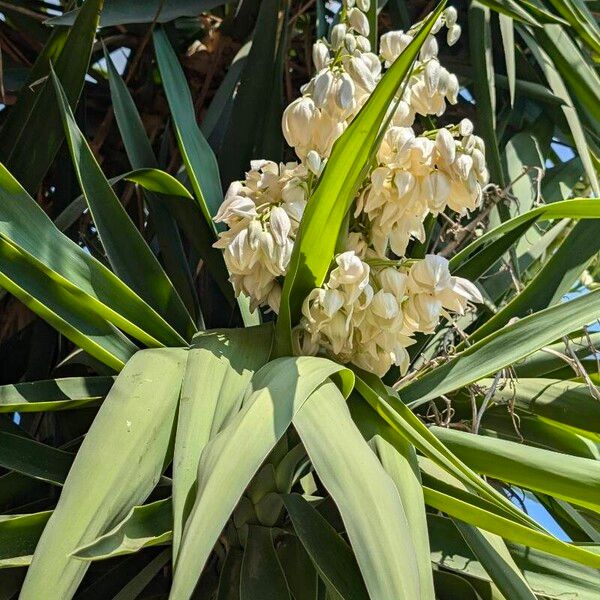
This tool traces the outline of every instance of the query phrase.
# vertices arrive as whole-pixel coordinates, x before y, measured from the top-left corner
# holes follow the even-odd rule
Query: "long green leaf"
[[[418,379],[401,388],[399,392],[404,402],[408,403],[413,407],[469,384],[481,378],[491,375],[512,364],[561,337],[593,321],[600,312],[600,289],[568,302],[551,307],[510,324],[475,343],[445,363],[433,369]]]
[[[387,474],[352,420],[344,398],[330,381],[318,388],[294,418],[294,424],[319,477],[338,507],[368,591],[371,598],[395,600],[419,598],[427,598],[420,587],[420,575],[412,563],[415,552],[410,526],[399,495],[392,480]],[[365,484],[357,487],[357,479]]]
[[[506,539],[551,553],[559,557],[567,558],[595,568],[600,568],[600,556],[588,550],[562,541],[526,527],[443,493],[429,488],[424,487],[425,502],[434,508],[466,522],[501,536]]]
[[[497,439],[439,427],[431,427],[432,432],[457,456],[477,472],[523,487],[544,493],[600,512],[600,465],[598,461],[566,455],[505,440]]]
[[[147,345],[156,346],[163,344],[177,345],[182,339],[163,318],[115,275],[76,243],[61,234],[41,208],[0,163],[0,234],[25,253],[36,259],[46,275],[69,293],[86,301],[86,312],[95,313]]]
[[[12,515],[0,517],[0,569],[15,567],[21,567],[29,565],[38,540],[51,514],[51,510],[37,513],[22,515]]]
[[[5,468],[28,476],[37,479],[58,485],[64,482],[74,459],[74,455],[31,439],[0,430],[0,465]]]
[[[216,213],[222,201],[222,192],[218,167],[215,156],[200,130],[195,119],[195,109],[183,70],[164,30],[157,28],[153,34],[154,44],[158,66],[169,105],[180,151],[195,194],[207,222],[214,231],[213,217]]]
[[[299,494],[291,494],[284,498],[285,505],[293,524],[295,531],[320,575],[330,589],[346,600],[367,600],[369,597],[355,557],[348,545],[323,516]]]
[[[107,27],[139,23],[151,23],[155,20],[160,23],[171,21],[180,17],[195,17],[200,13],[211,9],[225,3],[224,0],[145,0],[141,3],[133,2],[126,0],[105,0],[105,6],[101,16],[100,27]],[[51,26],[68,25],[73,23],[80,9],[75,9],[60,16],[49,19],[45,22]]]
[[[74,594],[89,564],[69,556],[75,549],[94,540],[107,527],[123,518],[133,507],[142,503],[154,488],[171,457],[171,443],[181,383],[187,352],[181,349],[155,349],[138,352],[130,361],[118,378],[99,411],[76,457],[55,510],[38,544],[21,593],[22,600],[35,599],[62,600]]]
[[[364,173],[377,142],[380,128],[397,91],[408,74],[420,48],[445,5],[443,0],[425,22],[418,33],[383,77],[359,113],[336,143],[315,191],[309,201],[299,228],[297,239],[293,250],[283,288],[280,313],[277,322],[276,353],[280,355],[291,354],[291,328],[299,317],[302,303],[310,290],[321,285],[325,279],[334,255],[340,229],[358,188],[364,177]]]
[[[596,199],[578,199],[555,202],[539,207],[517,216],[487,232],[472,242],[453,257],[450,261],[450,267],[452,271],[458,269],[467,259],[472,258],[476,251],[514,230],[526,223],[533,224],[538,221],[543,221],[568,218],[579,219],[600,219],[600,202]]]
[[[286,580],[274,548],[271,529],[257,525],[249,525],[248,534],[241,567],[240,584],[240,600],[254,600],[259,598],[266,600],[290,600],[290,595]]]
[[[509,542],[507,545],[514,559],[530,586],[539,596],[555,598],[567,597],[573,595],[582,600],[595,600],[597,594],[598,578],[597,570],[579,564],[538,550],[534,548],[526,547]],[[490,580],[489,576],[465,542],[452,520],[440,515],[428,514],[428,529],[432,551],[431,556],[432,562],[455,573],[475,577],[480,580]]]
[[[97,404],[107,395],[114,382],[114,378],[110,376],[97,376],[95,377],[77,377],[29,382],[0,386],[0,413],[24,412],[40,412],[80,408]]]
[[[137,350],[137,346],[124,336],[108,322],[81,303],[82,294],[74,293],[51,277],[45,272],[43,264],[15,246],[0,233],[0,285],[48,323],[78,346],[102,363],[117,371],[121,369],[125,363]]]
[[[32,96],[24,96],[28,110],[18,115],[18,122],[10,131],[10,154],[2,160],[29,191],[34,192],[41,182],[60,147],[64,137],[59,111],[55,98],[52,84],[48,79],[50,72],[50,61],[45,57],[36,72],[38,86]],[[54,68],[64,85],[68,104],[72,107],[76,106],[83,87],[86,74],[88,69],[98,21],[104,0],[88,0],[78,16],[60,52],[54,60]]]
[[[180,297],[139,231],[133,223],[108,182],[76,122],[58,78],[52,73],[53,81],[76,174],[104,249],[114,271],[120,278],[143,298],[177,330],[182,337],[181,343],[190,338],[196,328]]]
[[[145,196],[148,208],[157,237],[163,262],[167,273],[192,316],[196,315],[198,310],[197,299],[189,266],[176,222],[159,198],[147,192]],[[105,47],[105,57],[111,94],[111,98],[116,121],[132,168],[137,169],[159,167],[140,116],[127,86],[117,71]]]
[[[74,550],[71,555],[81,560],[92,561],[100,560],[137,552],[145,548],[169,543],[172,538],[172,500],[168,498],[140,506],[133,507],[125,519],[108,532],[89,543]]]
[[[205,563],[225,524],[250,481],[274,446],[290,425],[294,416],[318,386],[329,377],[337,373],[342,375],[344,392],[349,393],[353,383],[352,373],[326,359],[311,357],[287,358],[276,359],[267,364],[254,375],[251,386],[252,393],[248,396],[242,409],[230,422],[204,449],[199,466],[196,499],[185,528],[175,569],[171,596],[171,600],[187,600],[191,595]]]
[[[273,332],[271,324],[249,328],[214,331],[196,336],[188,353],[188,359],[182,387],[174,454],[173,487],[174,532],[173,557],[177,559],[183,529],[189,512],[195,501],[196,482],[201,453],[209,441],[217,435],[224,425],[241,407],[243,396],[253,374],[267,362],[271,351]]]

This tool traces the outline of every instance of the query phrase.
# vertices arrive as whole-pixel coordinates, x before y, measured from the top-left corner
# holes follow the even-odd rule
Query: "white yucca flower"
[[[450,275],[447,259],[430,254],[421,260],[389,261],[389,251],[402,258],[411,240],[425,241],[424,219],[450,209],[462,215],[478,206],[488,179],[483,141],[473,133],[473,125],[467,118],[457,124],[416,135],[412,127],[416,115],[443,115],[448,103],[458,102],[459,80],[439,63],[436,33],[447,27],[447,45],[455,44],[460,34],[456,10],[450,6],[442,13],[422,47],[409,78],[396,100],[395,110],[372,167],[360,189],[345,246],[323,286],[312,290],[302,305],[302,318],[293,333],[296,354],[324,354],[382,376],[394,364],[405,374],[409,366],[408,350],[417,332],[435,332],[441,318],[464,313],[469,302],[482,302],[480,291],[468,280]],[[235,291],[250,298],[252,308],[263,306],[279,312],[282,279],[285,275],[308,196],[323,171],[334,144],[366,102],[382,77],[382,68],[387,69],[410,44],[420,24],[407,31],[392,31],[381,36],[378,54],[371,50],[367,13],[371,0],[345,0],[342,21],[332,28],[330,43],[321,39],[314,44],[312,54],[316,75],[301,89],[302,95],[285,109],[282,120],[283,135],[301,163],[278,164],[268,161],[253,161],[243,181],[232,183],[215,219],[229,227],[214,245],[222,249]]]

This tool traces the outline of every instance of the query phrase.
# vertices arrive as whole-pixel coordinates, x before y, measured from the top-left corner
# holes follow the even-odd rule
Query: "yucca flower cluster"
[[[295,350],[302,355],[324,353],[382,376],[394,363],[405,373],[409,363],[408,347],[413,343],[416,332],[433,333],[443,315],[463,314],[469,302],[482,302],[480,292],[469,280],[451,276],[446,258],[430,255],[418,260],[404,258],[410,239],[425,240],[424,219],[449,209],[461,215],[478,207],[488,178],[483,141],[473,134],[473,124],[465,119],[458,124],[417,134],[412,127],[417,116],[443,115],[447,103],[456,103],[459,90],[458,79],[439,64],[436,33],[447,27],[447,43],[454,44],[461,33],[455,8],[446,8],[425,42],[409,76],[399,95],[373,166],[357,194],[345,251],[337,256],[326,284],[310,293],[303,303],[302,320],[294,330]],[[215,219],[229,226],[214,246],[222,248],[236,293],[249,297],[252,308],[260,306],[279,312],[281,282],[286,273],[303,210],[337,140],[373,92],[384,71],[402,53],[419,29],[419,23],[406,32],[396,31],[381,35],[379,54],[374,53],[368,40],[369,28],[366,13],[370,0],[345,0],[339,23],[332,28],[331,41],[319,40],[312,46],[316,75],[301,89],[302,95],[285,109],[282,121],[283,134],[300,161],[278,165],[269,161],[253,161],[244,181],[233,182]]]

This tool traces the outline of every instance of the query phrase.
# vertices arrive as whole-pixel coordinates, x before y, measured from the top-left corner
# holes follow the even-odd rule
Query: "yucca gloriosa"
[[[396,60],[393,73],[379,83],[368,106],[337,143],[304,216],[293,274],[285,277],[280,317],[250,311],[246,298],[235,299],[221,253],[212,247],[218,233],[213,221],[228,183],[242,176],[252,158],[286,159],[279,127],[285,75],[288,100],[297,81],[307,81],[304,40],[325,36],[336,19],[336,5],[265,0],[221,7],[219,1],[152,1],[139,6],[116,0],[86,0],[79,11],[54,18],[52,29],[38,28],[50,6],[35,0],[3,3],[1,24],[5,89],[15,104],[4,109],[0,153],[0,285],[18,300],[3,299],[7,328],[0,348],[6,385],[0,389],[0,500],[0,598],[241,598],[245,600],[325,598],[427,599],[595,597],[599,586],[597,544],[600,538],[599,392],[593,324],[600,312],[595,269],[600,240],[597,172],[598,83],[595,65],[600,37],[591,2],[522,2],[518,0],[456,2],[467,40],[441,62],[460,75],[464,98],[443,119],[417,118],[416,128],[433,129],[472,115],[485,142],[492,183],[480,212],[460,217],[430,216],[425,243],[410,243],[406,257],[416,261],[431,251],[449,256],[452,275],[476,281],[486,301],[466,317],[450,320],[409,347],[411,369],[403,380],[394,368],[383,378],[322,357],[291,356],[291,334],[307,292],[327,276],[364,168],[370,160],[390,101],[407,76],[426,31]],[[198,128],[195,104],[172,44],[194,50],[224,34],[253,44],[240,49]],[[85,84],[84,98],[109,99],[128,162],[100,153],[113,180],[107,180],[73,113]],[[147,103],[163,88],[171,119],[153,129],[163,140],[151,144],[129,90],[108,55],[130,34],[139,43],[127,66],[145,88],[139,94]],[[404,28],[428,15],[429,3],[389,0],[378,18],[384,27]],[[17,62],[42,45],[35,41],[24,54],[14,41],[17,34],[45,42],[24,80]],[[58,336],[37,320],[20,331],[14,320],[22,303],[58,331]],[[113,118],[95,128],[93,150],[101,148]],[[65,203],[74,175],[84,195]],[[220,40],[199,54],[219,56],[227,41]],[[373,35],[377,8],[362,1]],[[561,527],[567,543],[546,532],[548,521]],[[530,507],[544,507],[546,518],[526,514]],[[169,155],[172,135],[182,161]],[[25,346],[31,359],[10,356]],[[568,147],[575,156],[566,159],[558,146]],[[84,83],[89,70],[98,81]]]

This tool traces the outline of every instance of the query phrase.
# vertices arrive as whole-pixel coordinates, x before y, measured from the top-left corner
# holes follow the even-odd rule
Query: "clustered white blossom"
[[[358,194],[345,251],[335,258],[336,265],[323,287],[314,289],[304,301],[301,321],[293,332],[297,353],[306,354],[324,353],[382,376],[394,363],[405,373],[410,359],[406,348],[412,344],[414,333],[433,333],[441,318],[452,313],[463,314],[469,302],[482,302],[480,292],[469,280],[451,276],[446,258],[429,254],[421,260],[403,259],[411,239],[425,240],[424,219],[449,209],[462,215],[478,207],[488,178],[483,141],[474,134],[470,120],[417,135],[412,127],[417,116],[443,115],[447,103],[456,104],[459,90],[458,79],[439,64],[436,35],[445,25],[450,46],[461,36],[455,8],[449,7],[443,12],[423,45],[406,84],[402,87],[374,164]],[[314,77],[301,89],[302,95],[285,109],[282,121],[283,135],[300,161],[279,165],[270,161],[253,161],[244,181],[232,183],[215,220],[228,226],[214,246],[221,248],[236,292],[250,298],[252,308],[263,306],[279,311],[282,279],[285,275],[304,208],[336,141],[369,98],[383,73],[405,49],[419,30],[418,24],[406,32],[394,31],[381,36],[378,55],[371,50],[367,14],[371,0],[344,0],[340,22],[332,28],[331,41],[319,40],[313,46]],[[398,258],[388,259],[390,251]]]

